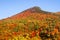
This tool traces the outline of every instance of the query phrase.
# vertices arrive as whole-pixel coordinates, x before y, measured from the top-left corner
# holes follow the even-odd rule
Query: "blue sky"
[[[31,7],[38,6],[43,10],[51,12],[56,12],[60,11],[60,0],[0,0],[0,19],[6,18],[16,14],[27,9]]]

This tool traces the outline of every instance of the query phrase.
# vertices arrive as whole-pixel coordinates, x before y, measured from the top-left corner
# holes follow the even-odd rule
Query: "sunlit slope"
[[[17,14],[5,19],[2,19],[0,22],[0,40],[60,40],[60,15],[59,17],[56,13],[48,12],[41,10],[42,9],[38,7],[35,7],[28,9],[22,12]]]

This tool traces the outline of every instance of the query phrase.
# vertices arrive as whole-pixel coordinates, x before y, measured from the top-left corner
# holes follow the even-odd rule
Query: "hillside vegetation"
[[[34,7],[29,9],[28,9],[22,12],[8,18],[0,20],[0,40],[60,40],[60,15],[56,14],[57,13],[47,12],[42,10],[38,7]]]

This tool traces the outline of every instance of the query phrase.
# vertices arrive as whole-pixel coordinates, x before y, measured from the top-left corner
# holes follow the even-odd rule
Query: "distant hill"
[[[60,40],[60,12],[55,13],[51,12],[48,12],[43,10],[39,7],[35,6],[35,7],[30,8],[19,13],[10,17],[0,20],[0,40]]]
[[[56,14],[60,14],[60,12],[56,12]]]

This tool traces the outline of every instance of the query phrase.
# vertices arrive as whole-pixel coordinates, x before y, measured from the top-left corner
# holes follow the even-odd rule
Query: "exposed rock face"
[[[40,7],[34,6],[36,7],[33,7],[29,9],[28,10],[32,12],[41,12],[42,11]]]

